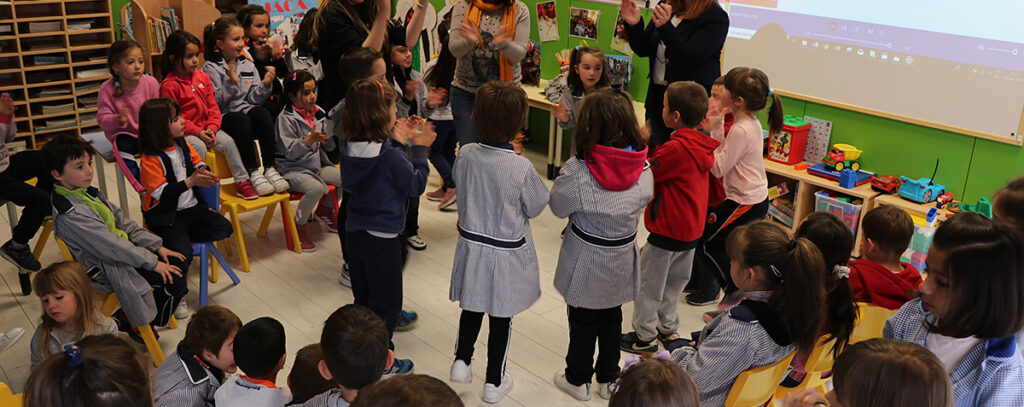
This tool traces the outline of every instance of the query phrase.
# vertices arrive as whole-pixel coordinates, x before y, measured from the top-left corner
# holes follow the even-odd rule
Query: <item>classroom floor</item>
[[[288,361],[277,382],[284,386],[295,354],[301,347],[319,340],[323,322],[332,311],[353,300],[350,289],[337,283],[341,266],[338,236],[317,223],[310,230],[317,247],[316,252],[299,254],[286,250],[280,216],[278,212],[267,236],[261,239],[255,236],[262,213],[253,212],[240,215],[251,264],[251,273],[236,271],[242,283],[233,287],[225,277],[209,287],[210,303],[228,307],[245,322],[261,316],[275,317],[286,327]],[[514,388],[497,406],[600,406],[608,403],[595,394],[590,402],[580,402],[556,388],[551,381],[555,373],[564,369],[564,356],[569,342],[565,303],[552,284],[560,243],[560,232],[566,223],[546,210],[531,223],[541,272],[542,296],[530,309],[514,318],[507,370],[514,380]],[[412,251],[404,275],[405,309],[419,312],[419,323],[413,331],[395,333],[394,340],[399,357],[413,359],[416,373],[431,375],[446,381],[453,356],[460,310],[457,304],[448,300],[449,279],[457,237],[457,212],[442,212],[424,198],[420,207],[420,234],[429,246],[425,251]],[[21,392],[29,373],[29,341],[42,312],[37,296],[21,296],[16,268],[6,261],[0,261],[0,330],[20,326],[26,329],[25,337],[10,350],[0,355],[0,381],[8,384],[15,393]],[[473,384],[451,384],[468,406],[486,405],[481,401],[486,353],[487,326],[486,322],[477,342]],[[681,325],[678,331],[684,335],[702,328],[701,314],[715,306],[693,307],[681,302],[679,306]],[[174,330],[161,329],[159,341],[168,357],[185,333],[185,323]],[[189,279],[190,291],[186,299],[193,309],[198,307],[198,260],[194,260]],[[40,261],[45,265],[62,259],[51,238]],[[530,150],[526,154],[535,164],[539,173],[545,174],[544,152]],[[138,196],[129,190],[131,219],[141,220]],[[116,195],[114,176],[120,175],[112,165],[105,166],[110,195]],[[631,331],[632,303],[623,306],[623,332]],[[7,216],[0,216],[0,243],[11,238]],[[440,179],[432,169],[427,191],[439,188]],[[641,225],[639,242],[645,242],[647,233]],[[237,257],[229,256],[227,260],[237,267]]]

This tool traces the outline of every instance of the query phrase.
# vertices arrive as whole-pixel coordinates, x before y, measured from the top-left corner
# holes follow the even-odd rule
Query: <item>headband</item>
[[[379,86],[382,99],[383,98],[385,97],[385,91],[383,87],[383,83],[379,80],[375,81]]]

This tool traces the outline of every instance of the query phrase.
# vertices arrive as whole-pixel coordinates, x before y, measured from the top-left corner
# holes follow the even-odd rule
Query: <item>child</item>
[[[355,399],[361,389],[379,380],[388,364],[392,363],[392,356],[388,349],[388,334],[384,322],[373,311],[363,306],[351,304],[341,307],[331,314],[325,322],[320,342],[324,358],[318,364],[318,369],[323,379],[336,383],[337,387],[314,396],[301,406],[306,407],[348,407]]]
[[[324,125],[326,113],[317,104],[316,81],[311,74],[303,70],[299,70],[287,75],[284,82],[284,91],[290,102],[277,118],[276,133],[278,161],[281,172],[291,187],[291,191],[303,194],[295,211],[295,217],[300,243],[304,252],[314,251],[316,247],[308,235],[307,224],[311,216],[325,225],[333,232],[338,232],[336,203],[329,199],[323,199],[328,193],[328,183],[337,187],[341,186],[341,170],[331,163],[321,145],[328,137]]]
[[[392,377],[388,379],[374,383],[363,390],[351,405],[354,407],[463,407],[464,405],[459,397],[452,388],[439,379],[425,375],[412,374]]]
[[[849,228],[840,220],[832,214],[823,212],[813,212],[805,218],[796,230],[795,237],[808,239],[819,249],[825,261],[825,284],[826,294],[824,308],[825,313],[824,324],[819,331],[819,335],[827,335],[827,339],[836,339],[832,349],[833,357],[837,356],[847,346],[857,318],[857,309],[848,281],[851,269],[847,266],[854,244],[854,237]],[[808,353],[798,352],[791,363],[792,369],[781,385],[787,387],[794,387],[800,384],[806,375],[805,367]]]
[[[573,48],[570,59],[570,66],[567,81],[567,86],[559,96],[560,103],[554,107],[553,113],[558,120],[558,125],[564,129],[574,128],[584,96],[596,89],[610,86],[608,59],[599,48],[588,46]]]
[[[198,309],[189,321],[184,337],[177,346],[175,353],[166,358],[153,374],[153,392],[155,407],[168,407],[187,406],[202,407],[213,403],[215,393],[228,374],[234,374],[237,369],[234,359],[233,346],[235,337],[242,324],[238,317],[228,309],[217,305],[208,305]]]
[[[301,348],[297,353],[291,370],[287,378],[287,383],[293,398],[289,405],[301,405],[316,395],[327,392],[336,387],[335,384],[323,378],[319,371],[319,364],[323,359],[322,347],[318,342]]]
[[[98,101],[97,121],[111,143],[121,171],[138,192],[145,191],[140,182],[140,172],[135,157],[138,153],[139,108],[147,100],[159,97],[160,86],[156,79],[145,73],[145,60],[141,46],[133,40],[118,40],[111,45],[107,53],[107,61],[112,77],[103,83],[99,92]]]
[[[153,405],[147,359],[126,342],[112,335],[87,336],[74,345],[66,345],[63,352],[54,355],[45,360],[38,368],[33,370],[27,381],[23,395],[22,405],[29,407],[149,407]]]
[[[31,365],[33,369],[49,356],[61,352],[65,344],[73,344],[85,336],[107,334],[117,334],[117,324],[110,318],[101,314],[97,309],[94,299],[94,292],[88,276],[78,263],[66,261],[53,264],[37,273],[33,280],[33,286],[42,303],[43,311],[40,324],[37,328],[30,343],[31,355]]]
[[[265,74],[260,76],[254,63],[242,55],[244,30],[238,20],[230,17],[221,17],[204,29],[205,58],[206,62],[202,68],[212,81],[216,100],[222,114],[223,130],[236,139],[244,166],[249,173],[249,179],[259,195],[287,192],[289,185],[274,168],[276,161],[276,142],[274,138],[274,117],[264,105],[273,91],[272,83],[276,80],[276,69],[271,65],[265,66]],[[256,152],[256,141],[259,142],[259,157]],[[264,169],[260,169],[260,157]]]
[[[731,274],[738,287],[746,293],[746,299],[717,317],[704,328],[695,347],[684,346],[672,352],[672,359],[681,365],[692,377],[700,393],[701,404],[711,406],[722,406],[738,375],[748,369],[777,363],[795,350],[809,352],[816,345],[823,318],[825,263],[819,250],[806,238],[792,239],[782,227],[768,221],[757,221],[740,227],[731,233],[728,242]]]
[[[703,230],[707,210],[706,199],[709,172],[714,162],[714,151],[719,142],[693,129],[707,113],[707,92],[698,83],[689,82],[673,82],[665,91],[662,118],[666,126],[674,130],[669,139],[658,147],[653,154],[651,168],[654,178],[654,197],[645,211],[644,223],[650,234],[640,257],[641,275],[632,320],[634,331],[622,336],[620,345],[623,351],[644,353],[655,352],[658,347],[655,339],[660,339],[667,349],[673,349],[674,342],[681,339],[677,331],[679,323],[677,312],[678,300],[690,276],[696,247]]]
[[[256,199],[259,195],[252,185],[238,149],[233,138],[224,131],[220,131],[221,121],[220,110],[215,99],[213,83],[208,75],[198,69],[200,42],[195,36],[185,31],[178,30],[168,36],[165,43],[166,47],[161,59],[162,70],[167,73],[161,84],[161,96],[173,99],[181,106],[181,116],[185,120],[184,129],[187,139],[201,158],[205,158],[208,146],[223,154],[234,179],[237,195],[245,199]]]
[[[692,379],[679,365],[666,360],[654,358],[639,363],[624,370],[617,382],[609,403],[609,407],[647,407],[664,406],[687,407],[700,407],[697,389]]]
[[[1015,230],[1020,236],[1024,237],[1024,200],[1024,177],[1013,180],[997,192],[993,200],[993,213],[994,219]]]
[[[23,271],[19,276],[21,282],[23,294],[27,295],[32,291],[27,271],[40,271],[41,265],[28,246],[29,241],[36,233],[43,222],[48,210],[47,194],[43,190],[27,184],[13,173],[11,161],[16,158],[11,156],[5,142],[14,141],[17,130],[14,121],[15,105],[10,93],[1,93],[0,98],[0,200],[7,200],[24,207],[21,217],[12,229],[11,239],[0,247],[0,255]],[[9,219],[13,223],[15,219]]]
[[[184,255],[164,247],[161,238],[141,227],[125,216],[120,208],[110,203],[102,192],[91,186],[93,169],[90,163],[94,152],[91,145],[77,137],[56,137],[44,146],[43,151],[52,176],[58,183],[51,198],[52,202],[55,235],[65,242],[74,257],[83,268],[95,272],[89,276],[96,283],[113,290],[119,299],[123,315],[133,328],[149,324],[160,326],[166,325],[175,308],[187,289],[182,269],[169,263],[169,258],[180,264],[185,261]]]
[[[240,8],[235,15],[245,32],[245,47],[243,56],[252,61],[256,67],[259,77],[263,77],[266,73],[266,67],[271,65],[276,73],[285,73],[289,72],[286,59],[284,57],[284,38],[277,34],[273,37],[270,36],[270,17],[268,11],[264,6],[256,4],[249,4]],[[272,82],[273,90],[264,105],[270,112],[274,116],[278,115],[283,107],[282,100],[282,84],[276,80]]]
[[[900,261],[902,254],[910,244],[914,231],[914,224],[909,214],[895,206],[884,205],[872,209],[864,215],[861,226],[864,237],[860,250],[861,258],[851,262],[849,285],[857,301],[865,302],[892,310],[897,310],[905,303],[917,297],[917,291],[922,281],[921,275],[914,265]]]
[[[784,401],[785,407],[817,407],[829,405],[847,407],[952,407],[954,402],[953,388],[941,362],[932,352],[917,344],[881,338],[875,338],[852,345],[836,358],[834,365],[833,391],[821,397],[812,388],[791,393]]]
[[[937,229],[926,260],[928,277],[920,285],[921,297],[908,302],[885,323],[883,337],[916,343],[927,348],[938,356],[951,378],[957,406],[1021,405],[1024,401],[1024,389],[1019,385],[1024,379],[1024,360],[1015,342],[1015,334],[1024,328],[1024,263],[1020,238],[1009,229],[976,213],[959,213],[941,224]]]
[[[710,174],[723,179],[727,199],[710,212],[701,241],[696,262],[699,278],[709,283],[687,296],[687,302],[692,305],[705,305],[713,303],[717,299],[719,289],[724,288],[725,295],[719,307],[723,309],[740,301],[743,295],[732,281],[728,271],[729,258],[726,252],[725,241],[732,230],[739,226],[765,217],[767,213],[767,178],[764,169],[762,151],[763,142],[761,124],[754,115],[772,101],[768,116],[768,124],[771,132],[781,131],[783,116],[781,101],[770,88],[767,76],[756,68],[737,67],[728,72],[724,80],[724,87],[717,104],[711,104],[720,111],[708,111],[713,127],[712,136],[722,144],[715,150],[715,162]],[[723,125],[725,112],[735,115],[735,121],[726,138]]]
[[[557,387],[581,401],[590,400],[590,381],[595,374],[599,385],[598,395],[605,399],[610,397],[609,384],[617,377],[622,316],[621,304],[637,300],[638,250],[635,240],[638,224],[644,208],[653,196],[653,177],[646,161],[646,143],[641,134],[630,98],[624,93],[609,89],[595,91],[584,99],[580,113],[580,126],[575,133],[576,155],[567,161],[551,190],[549,201],[552,213],[559,218],[569,218],[569,227],[563,240],[553,283],[567,303],[570,334],[569,347],[565,358],[566,368],[556,373],[554,380]],[[595,366],[593,357],[595,342],[600,350]],[[616,202],[610,208],[607,202]]]
[[[418,120],[402,121],[395,125],[395,90],[386,82],[359,80],[352,84],[346,95],[346,103],[341,114],[346,140],[341,149],[341,166],[343,187],[351,193],[347,209],[345,246],[351,275],[352,289],[356,304],[367,306],[385,321],[389,337],[393,334],[402,310],[402,273],[403,263],[401,233],[404,227],[408,198],[424,193],[429,167],[426,158],[429,146],[436,136],[429,126],[420,130]],[[407,159],[404,152],[388,142],[393,137],[401,143],[411,142],[412,163]],[[411,371],[412,361],[400,360],[392,368],[404,372]]]
[[[323,78],[324,74],[320,61],[317,46],[317,42],[315,37],[314,24],[318,12],[318,8],[314,7],[306,11],[299,25],[299,29],[295,34],[294,41],[287,53],[288,71],[305,70],[311,74],[318,84]]]
[[[709,179],[709,190],[708,203],[709,207],[714,207],[725,201],[726,197],[722,177],[712,176]],[[724,90],[724,76],[716,79],[711,88],[711,94],[708,100],[708,105],[717,104],[721,94]],[[734,121],[734,115],[726,112],[723,116],[723,135],[728,135]],[[698,129],[711,133],[712,128],[710,124],[710,119],[706,118]],[[715,111],[721,112],[721,109],[716,107]]]
[[[449,298],[458,302],[462,309],[454,361],[450,373],[450,381],[470,384],[472,380],[471,361],[484,314],[489,314],[488,352],[483,401],[496,404],[512,387],[512,379],[504,370],[510,336],[511,318],[527,309],[540,297],[539,271],[529,219],[538,216],[548,204],[547,188],[529,160],[516,154],[510,142],[526,122],[528,109],[526,94],[519,86],[507,81],[493,81],[479,87],[472,115],[477,127],[481,129],[480,142],[463,145],[453,171],[458,188],[459,238],[455,253]]]
[[[283,325],[275,319],[268,317],[261,317],[247,323],[238,330],[233,345],[234,360],[245,375],[232,376],[215,392],[215,404],[221,407],[284,406],[292,399],[288,389],[275,387],[276,379],[286,360],[285,333]]]
[[[442,186],[437,190],[425,194],[428,200],[439,202],[438,208],[443,210],[449,208],[456,203],[456,197],[454,180],[452,176],[452,166],[455,160],[456,138],[450,100],[445,96],[443,104],[434,109],[428,120],[434,125],[438,136],[431,148],[430,161],[438,172],[442,180]],[[441,46],[438,57],[429,62],[424,77],[424,84],[431,89],[441,89],[447,92],[451,89],[451,84],[454,77],[456,61],[448,45],[449,37],[448,31],[451,24],[451,13],[447,13],[438,26],[438,34]]]
[[[197,198],[192,187],[209,187],[215,185],[218,181],[192,147],[184,141],[184,121],[180,114],[180,107],[173,99],[159,98],[146,101],[140,110],[140,132],[139,137],[142,153],[141,166],[142,182],[148,192],[143,198],[143,214],[148,228],[163,240],[164,246],[184,256],[180,261],[172,259],[171,263],[180,269],[184,281],[193,257],[192,242],[215,242],[228,238],[234,231],[229,221]],[[188,305],[182,300],[188,285],[183,283],[183,290],[174,301],[179,303],[175,315],[179,318],[187,318],[190,313]]]

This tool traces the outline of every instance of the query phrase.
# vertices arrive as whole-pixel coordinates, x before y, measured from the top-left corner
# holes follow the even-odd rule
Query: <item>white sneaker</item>
[[[22,327],[17,327],[0,334],[0,354],[6,351],[12,347],[23,337],[25,331]]]
[[[183,298],[179,303],[174,312],[174,317],[179,320],[187,319],[191,316],[193,312],[187,304]]]
[[[427,243],[418,235],[412,235],[406,238],[406,240],[410,247],[415,250],[423,250],[427,248]]]
[[[508,393],[513,387],[513,379],[507,374],[503,375],[501,385],[497,386],[489,383],[485,384],[483,394],[483,401],[490,404],[496,403]]]
[[[610,383],[599,383],[598,394],[599,397],[605,400],[609,400],[612,394],[610,387]]]
[[[578,400],[583,401],[588,401],[591,399],[590,388],[590,383],[586,383],[582,385],[576,386],[568,382],[565,376],[564,370],[559,370],[554,377],[554,383],[557,388],[567,393]]]
[[[338,281],[343,286],[351,288],[352,286],[351,280],[350,273],[347,267],[343,267],[341,274]]]
[[[250,182],[260,196],[264,196],[269,195],[275,192],[275,188],[267,179],[261,171],[257,167],[250,175]]]
[[[450,371],[450,381],[458,383],[471,383],[473,378],[470,366],[463,361],[457,359],[452,365]]]
[[[290,188],[289,183],[280,175],[276,169],[272,167],[265,168],[264,174],[268,181],[272,184],[274,188],[276,193],[283,193],[287,192]]]

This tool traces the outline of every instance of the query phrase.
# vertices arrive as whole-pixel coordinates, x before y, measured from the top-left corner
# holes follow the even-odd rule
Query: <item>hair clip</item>
[[[842,279],[849,278],[850,274],[850,269],[848,266],[836,264],[833,268],[832,272],[834,276],[838,279]]]
[[[769,87],[768,94],[768,98],[770,99],[774,97],[775,91],[770,88]]]
[[[381,97],[384,98],[385,96],[385,91],[383,87],[383,82],[379,80],[376,81],[376,82],[379,86],[381,94]]]
[[[781,283],[784,281],[781,271],[775,266],[770,264],[769,268],[774,277]]]
[[[292,81],[296,81],[297,76],[297,72],[293,72],[292,79]]]
[[[797,245],[797,242],[794,238],[787,243],[787,250],[790,251],[794,250],[795,249]]]
[[[68,366],[72,367],[80,365],[84,361],[84,357],[82,356],[80,347],[72,344],[68,344],[64,346],[64,352],[68,357]]]

